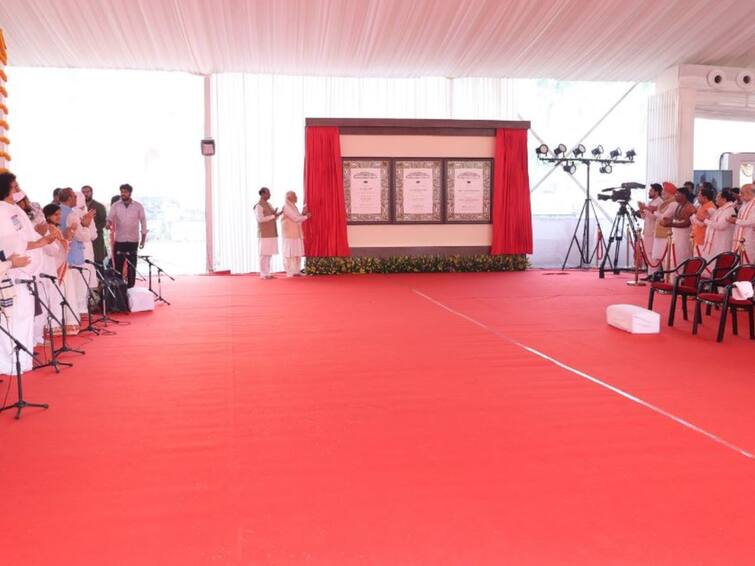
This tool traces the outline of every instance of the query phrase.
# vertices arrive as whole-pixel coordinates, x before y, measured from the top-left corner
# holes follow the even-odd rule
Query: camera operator
[[[655,237],[657,220],[655,214],[660,208],[664,201],[661,196],[663,188],[659,183],[652,183],[648,190],[648,203],[638,202],[640,214],[644,221],[643,230],[643,242],[646,254],[651,261],[653,261],[653,252]],[[653,267],[648,264],[648,280],[657,271],[663,269],[660,265]]]

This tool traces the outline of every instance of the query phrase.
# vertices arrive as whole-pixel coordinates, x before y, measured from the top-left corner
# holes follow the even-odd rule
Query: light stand
[[[23,351],[34,359],[36,358],[36,355],[28,349],[7,330],[0,323],[0,330],[13,341],[14,346],[15,364],[18,394],[17,402],[1,407],[0,412],[16,408],[17,411],[15,417],[18,421],[20,418],[22,410],[27,407],[49,408],[49,404],[44,404],[28,402],[24,399],[23,394],[22,374],[20,360],[20,352]]]
[[[56,373],[60,373],[60,366],[73,367],[73,363],[59,361],[54,346],[53,327],[53,320],[62,327],[61,321],[54,315],[48,305],[39,295],[38,289],[36,285],[29,285],[30,290],[40,303],[47,313],[47,327],[50,343],[51,356],[48,362],[33,367],[33,371],[47,367],[53,367]],[[51,280],[56,278],[47,274],[40,274],[40,277],[47,278]]]
[[[149,268],[149,284],[148,288],[155,296],[155,300],[163,302],[169,306],[170,302],[163,298],[161,287],[161,275],[163,274],[168,277],[172,281],[176,280],[151,260],[149,255],[138,256],[138,257],[148,263]],[[152,286],[152,270],[153,266],[157,271],[158,289],[156,293]]]
[[[596,208],[591,196],[591,163],[602,163],[601,172],[609,173],[613,164],[630,164],[634,162],[635,151],[630,152],[632,159],[617,159],[621,152],[617,150],[611,153],[610,157],[601,157],[603,147],[592,151],[594,157],[584,157],[584,147],[580,145],[580,152],[574,150],[572,156],[566,155],[566,147],[562,145],[555,151],[556,155],[552,157],[548,155],[548,147],[542,144],[536,151],[539,160],[545,162],[554,164],[554,167],[565,166],[569,173],[573,174],[575,170],[574,163],[586,164],[587,170],[585,198],[561,268],[565,271],[572,249],[575,244],[580,255],[578,269],[589,267],[592,263],[601,245],[606,249],[606,244],[598,217]],[[595,247],[591,250],[590,224],[591,218],[595,221],[598,238]],[[604,265],[609,254],[605,254],[602,265]],[[607,260],[613,268],[612,259]]]

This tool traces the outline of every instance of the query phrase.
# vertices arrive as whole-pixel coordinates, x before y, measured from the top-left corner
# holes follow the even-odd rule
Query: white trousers
[[[266,277],[270,275],[271,255],[260,255],[259,263],[260,265],[260,277]]]
[[[34,302],[33,297],[25,284],[15,284],[16,294],[12,314],[8,317],[0,315],[0,324],[30,351],[34,350]],[[15,357],[15,345],[4,333],[0,333],[0,373],[10,375],[16,375]],[[19,357],[22,372],[32,370],[32,358],[26,353],[20,350]]]
[[[284,257],[284,261],[286,272],[288,277],[291,277],[295,275],[299,275],[301,272],[301,257],[298,256],[294,257]]]

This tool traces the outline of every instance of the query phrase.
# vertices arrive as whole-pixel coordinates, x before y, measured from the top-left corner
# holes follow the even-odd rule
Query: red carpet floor
[[[700,337],[691,337],[688,321],[654,336],[633,336],[605,326],[604,306],[618,302],[645,303],[647,290],[627,288],[622,277],[599,281],[595,273],[531,273],[370,276],[263,281],[251,276],[183,278],[166,290],[172,306],[128,317],[131,325],[85,344],[86,356],[66,356],[77,365],[57,375],[46,369],[25,378],[27,399],[51,403],[48,411],[28,409],[20,421],[0,413],[0,564],[194,565],[221,564],[516,565],[702,564],[739,565],[755,563],[755,460],[746,454],[755,452],[755,342],[728,334],[724,344],[714,343],[714,322],[706,319]],[[657,309],[665,314],[669,300],[660,298]]]

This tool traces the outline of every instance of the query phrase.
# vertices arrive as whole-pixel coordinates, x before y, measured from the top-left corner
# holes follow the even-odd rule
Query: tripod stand
[[[170,302],[163,298],[161,284],[161,274],[165,275],[173,281],[176,280],[151,260],[149,255],[145,255],[143,256],[137,256],[147,262],[149,267],[149,284],[148,288],[155,296],[155,300],[160,301],[170,306]],[[157,271],[157,275],[158,289],[156,293],[152,286],[152,270],[153,266]]]
[[[60,366],[72,367],[73,363],[63,362],[58,360],[59,354],[55,352],[53,337],[53,320],[62,327],[61,321],[54,315],[48,305],[39,295],[39,291],[36,284],[29,284],[29,289],[47,313],[47,323],[51,354],[50,361],[33,367],[34,371],[46,367],[53,367],[56,373],[60,373]],[[40,276],[52,280],[56,278],[47,274],[40,274]]]
[[[619,201],[620,207],[618,212],[614,219],[610,232],[605,254],[599,268],[599,278],[604,278],[605,274],[606,261],[611,262],[610,255],[615,242],[614,255],[612,263],[612,267],[614,274],[618,275],[620,271],[619,264],[619,257],[624,233],[628,224],[630,228],[628,237],[630,245],[634,247],[636,235],[637,227],[635,222],[636,212],[627,201]]]
[[[586,196],[568,248],[562,266],[562,270],[565,269],[573,246],[576,245],[579,255],[579,263],[578,268],[590,267],[598,251],[600,243],[605,249],[605,242],[595,206],[592,200],[590,191],[591,161],[584,161],[587,166],[587,173]],[[594,220],[596,225],[599,241],[591,252],[590,248],[591,243],[590,232],[590,227],[591,215]],[[582,226],[581,241],[578,236],[581,224]]]
[[[36,355],[28,349],[7,330],[0,323],[0,331],[11,339],[14,345],[15,369],[16,373],[18,396],[17,402],[1,407],[0,412],[16,408],[17,411],[15,417],[18,421],[20,418],[22,410],[27,407],[49,408],[49,404],[43,404],[28,402],[24,399],[23,394],[22,373],[20,359],[20,352],[23,351],[35,360]]]

